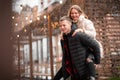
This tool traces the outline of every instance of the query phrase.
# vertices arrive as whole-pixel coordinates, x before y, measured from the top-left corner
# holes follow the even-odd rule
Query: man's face
[[[60,20],[59,25],[61,27],[59,27],[62,32],[66,34],[68,34],[71,30],[71,23],[69,21],[65,20],[61,21]]]

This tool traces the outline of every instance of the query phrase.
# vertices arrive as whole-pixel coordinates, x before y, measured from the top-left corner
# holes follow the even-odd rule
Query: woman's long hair
[[[68,11],[68,12],[67,16],[71,18],[72,20],[70,13],[71,15],[71,10],[74,9],[76,9],[79,13],[80,14],[84,15],[85,18],[89,18],[87,16],[81,8],[80,6],[76,5],[72,5]]]

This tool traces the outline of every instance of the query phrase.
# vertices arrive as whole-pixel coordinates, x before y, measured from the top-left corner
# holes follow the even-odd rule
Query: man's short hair
[[[68,16],[64,16],[60,18],[59,21],[59,22],[65,20],[66,20],[71,23],[72,23],[72,21]]]

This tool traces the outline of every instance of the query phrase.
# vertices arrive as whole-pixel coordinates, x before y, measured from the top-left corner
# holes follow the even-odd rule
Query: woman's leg
[[[87,59],[87,62],[89,70],[90,77],[91,79],[89,80],[95,80],[96,72],[93,60],[94,60],[94,58],[92,54],[90,54]]]

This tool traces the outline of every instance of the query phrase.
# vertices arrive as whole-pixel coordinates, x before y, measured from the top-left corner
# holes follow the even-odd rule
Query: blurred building
[[[58,21],[61,16],[66,15],[68,10],[71,5],[76,4],[80,6],[85,12],[90,20],[92,20],[95,26],[97,33],[97,39],[102,43],[104,51],[104,58],[102,58],[101,63],[102,63],[101,67],[98,72],[100,72],[100,76],[112,76],[114,71],[112,70],[113,68],[116,70],[120,71],[116,66],[112,67],[113,65],[120,66],[119,64],[119,60],[116,55],[120,55],[120,34],[119,36],[120,28],[120,4],[119,6],[120,1],[118,0],[68,0],[39,0],[39,5],[32,7],[31,6],[27,4],[28,5],[18,4],[22,11],[18,12],[13,12],[12,20],[13,30],[15,41],[14,47],[16,51],[15,62],[17,71],[17,75],[15,75],[19,78],[30,78],[31,80],[34,78],[48,79],[48,80],[52,78],[56,73],[59,69],[61,65],[61,60],[62,54],[59,39],[60,41],[60,32],[58,28]],[[119,72],[115,74],[119,76]],[[116,62],[116,64],[112,63]]]

